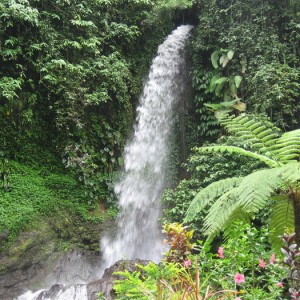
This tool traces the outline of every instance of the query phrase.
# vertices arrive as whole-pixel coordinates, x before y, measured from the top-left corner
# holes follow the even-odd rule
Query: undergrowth
[[[113,212],[105,212],[96,211],[97,205],[95,201],[91,202],[86,199],[87,198],[84,187],[81,185],[70,175],[59,174],[47,172],[41,172],[37,168],[32,168],[10,160],[9,165],[9,181],[7,189],[0,189],[0,235],[2,235],[2,240],[9,241],[13,240],[21,230],[28,229],[40,218],[44,218],[56,216],[60,218],[65,216],[77,218],[83,221],[99,223],[113,215]]]

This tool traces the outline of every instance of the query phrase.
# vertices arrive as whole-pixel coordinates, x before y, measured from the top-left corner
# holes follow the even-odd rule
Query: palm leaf
[[[269,228],[271,229],[269,237],[270,242],[274,248],[282,245],[282,240],[278,237],[285,233],[290,232],[294,232],[294,215],[293,206],[286,195],[279,195],[271,198],[274,202],[271,208],[271,213],[269,223]]]
[[[222,145],[220,146],[210,146],[198,148],[196,150],[201,153],[201,152],[218,153],[223,153],[238,154],[244,156],[253,158],[260,161],[264,163],[270,167],[277,167],[281,165],[278,161],[271,159],[268,157],[264,155],[250,151],[244,149],[239,147],[233,146],[226,146]]]
[[[243,178],[237,186],[229,190],[218,198],[210,208],[205,220],[204,226],[208,235],[212,235],[222,230],[231,223],[245,216],[250,216],[254,213],[256,213],[265,206],[271,195],[283,184],[283,180],[278,175],[278,171],[275,167],[271,169],[265,169],[257,171]]]
[[[216,199],[228,191],[235,187],[240,183],[242,179],[238,177],[233,177],[231,178],[224,179],[213,183],[208,186],[200,191],[195,197],[190,204],[185,217],[184,222],[185,223],[192,221],[197,215],[200,212],[207,206],[213,202]]]
[[[280,136],[279,131],[274,125],[267,121],[263,122],[257,120],[252,117],[243,116],[235,117],[223,116],[220,120],[221,124],[231,133],[251,143],[251,145],[255,152],[249,151],[239,147],[231,146],[214,146],[197,148],[197,151],[201,153],[228,153],[241,155],[255,159],[266,164],[270,168],[256,171],[242,178],[235,177],[221,180],[210,185],[198,193],[191,203],[184,222],[192,221],[199,212],[209,205],[211,205],[204,222],[204,226],[207,234],[211,236],[222,230],[229,228],[230,224],[240,218],[250,218],[262,208],[264,207],[274,194],[281,190],[283,192],[290,188],[296,189],[300,189],[300,164],[299,160],[300,154],[300,129],[285,133]],[[276,235],[281,230],[281,235],[284,228],[289,227],[293,224],[294,220],[292,209],[288,200],[288,196],[282,197],[277,199],[272,207],[271,224]]]

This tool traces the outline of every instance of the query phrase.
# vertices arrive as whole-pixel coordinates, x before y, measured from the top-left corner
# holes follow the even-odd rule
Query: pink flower
[[[266,263],[263,259],[259,259],[259,265],[261,268],[265,268],[266,267]]]
[[[237,284],[239,284],[245,282],[245,278],[243,274],[241,274],[237,273],[236,275],[235,273],[234,279]]]
[[[271,256],[270,260],[269,261],[269,262],[271,265],[274,264],[275,260],[275,255],[274,252]]]
[[[223,250],[224,252],[224,248],[223,247],[219,247],[218,250],[218,256],[221,258],[225,258],[224,254]]]
[[[243,300],[239,297],[235,297],[234,300]]]
[[[188,260],[184,261],[184,267],[188,268],[191,264],[191,260]]]
[[[276,285],[277,287],[282,288],[283,287],[283,283],[282,282],[278,282]]]

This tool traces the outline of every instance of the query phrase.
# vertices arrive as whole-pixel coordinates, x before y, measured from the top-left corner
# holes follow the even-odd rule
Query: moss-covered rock
[[[73,283],[96,279],[97,270],[100,265],[100,256],[99,241],[103,228],[112,226],[112,221],[105,223],[97,224],[90,222],[84,221],[80,218],[76,218],[72,215],[67,218],[58,218],[55,216],[36,221],[29,230],[21,232],[19,236],[13,241],[7,244],[5,248],[0,255],[0,299],[12,299],[16,296],[21,294],[28,289],[37,289],[56,283],[60,280],[62,281],[57,283]]]

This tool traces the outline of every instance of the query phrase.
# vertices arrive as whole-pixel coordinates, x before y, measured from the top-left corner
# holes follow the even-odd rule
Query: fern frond
[[[288,162],[290,160],[295,159],[299,160],[300,156],[300,129],[299,129],[284,133],[277,141],[275,145],[272,147],[272,151],[276,154],[280,161],[284,162]]]
[[[256,171],[244,177],[237,189],[238,197],[237,205],[247,212],[250,213],[258,212],[262,208],[273,193],[284,183],[282,179],[278,173],[278,168],[274,168],[270,169],[265,169]]]
[[[228,221],[232,219],[232,215],[236,215],[234,211],[241,209],[237,206],[236,197],[236,192],[237,188],[233,188],[225,193],[220,197],[216,201],[210,208],[209,212],[205,218],[204,226],[206,235],[211,236],[223,230]]]
[[[201,153],[201,152],[216,153],[223,153],[238,154],[244,156],[253,158],[260,161],[264,163],[270,167],[276,167],[281,166],[279,162],[268,157],[264,155],[250,151],[244,149],[239,147],[233,146],[228,146],[223,145],[219,146],[210,146],[198,148],[196,150]]]
[[[252,219],[253,219],[253,215],[245,212],[241,208],[237,207],[229,217],[228,221],[225,223],[222,230],[225,241],[227,241],[231,236],[233,228],[237,225],[235,224],[240,221],[241,222],[245,224],[246,223],[250,224]]]
[[[274,140],[278,138],[278,134],[276,132],[276,134],[274,133],[270,133],[272,134],[268,134],[267,136],[261,138],[263,144],[264,144],[269,147],[270,145],[271,147],[274,143]]]
[[[200,212],[207,206],[213,202],[214,200],[235,187],[241,182],[242,178],[236,177],[224,179],[213,183],[208,186],[200,191],[191,202],[184,219],[184,223],[192,221],[197,215]]]
[[[233,222],[245,217],[249,219],[254,213],[256,213],[265,206],[267,201],[269,201],[271,195],[275,193],[284,183],[278,172],[279,168],[273,168],[271,169],[265,169],[257,171],[243,178],[237,186],[229,190],[218,198],[209,209],[209,212],[206,216],[204,225],[206,234],[211,235],[223,230]]]
[[[258,150],[262,154],[276,161],[276,155],[272,151],[272,146],[275,145],[279,137],[279,129],[272,124],[271,122],[258,120],[253,117],[244,115],[236,117],[227,115],[219,119],[220,123],[227,129],[229,133],[233,134],[242,138],[246,140],[252,144],[253,149]]]
[[[278,237],[285,233],[294,231],[294,215],[293,206],[286,195],[279,195],[271,198],[274,202],[271,208],[271,213],[270,217],[269,224],[270,231],[269,240],[271,244],[274,248],[282,245],[282,240]]]
[[[288,185],[290,184],[294,185],[298,183],[300,180],[300,162],[296,161],[290,161],[290,162],[279,168],[277,168],[277,173],[280,178]]]

